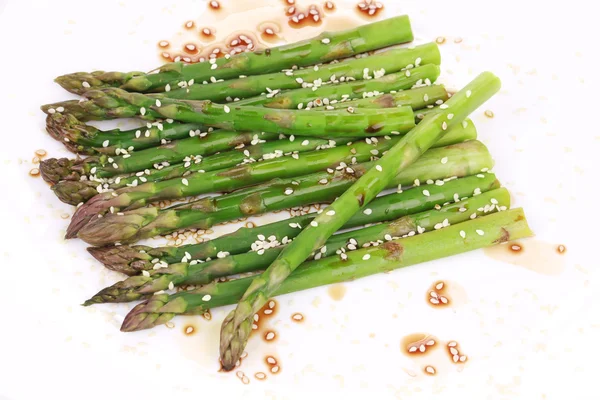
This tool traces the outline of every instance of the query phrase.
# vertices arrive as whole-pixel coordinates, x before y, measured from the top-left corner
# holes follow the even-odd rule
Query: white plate
[[[420,43],[445,35],[441,81],[456,89],[487,68],[502,77],[503,91],[473,115],[482,139],[496,158],[496,173],[514,197],[514,206],[523,206],[539,241],[567,246],[564,271],[555,277],[493,260],[479,251],[345,284],[347,292],[341,301],[332,300],[326,287],[280,297],[278,315],[270,322],[280,336],[274,345],[252,338],[242,370],[252,381],[244,386],[235,375],[218,373],[217,357],[219,324],[229,308],[214,310],[212,322],[190,317],[173,319],[176,327],[126,334],[117,330],[130,305],[79,307],[82,300],[121,277],[104,269],[88,255],[82,242],[61,239],[73,208],[59,202],[42,180],[28,177],[35,149],[44,148],[55,158],[70,154],[44,132],[44,119],[38,105],[71,96],[51,81],[60,74],[79,70],[112,69],[121,70],[150,69],[157,65],[156,43],[180,31],[182,23],[206,13],[205,2],[183,0],[175,2],[12,1],[0,6],[1,72],[0,110],[3,144],[1,148],[2,198],[2,328],[0,332],[0,399],[29,399],[59,395],[64,398],[156,398],[162,395],[186,397],[304,398],[308,393],[319,398],[363,397],[368,394],[384,398],[430,398],[433,393],[449,398],[514,398],[533,399],[598,398],[596,387],[600,312],[597,299],[597,183],[600,140],[595,79],[597,35],[588,37],[596,24],[585,4],[549,2],[413,1],[400,2],[385,0],[385,15],[408,13]],[[437,377],[410,377],[404,369],[415,370],[417,366],[400,352],[400,338],[412,332],[430,332],[442,340],[457,339],[470,359],[460,373],[446,361]],[[422,299],[427,288],[437,279],[449,279],[463,286],[469,301],[461,307],[442,311],[429,308]],[[283,371],[261,383],[252,375],[265,369],[263,359],[266,354],[277,355]],[[283,9],[280,0],[255,2],[269,6],[254,13],[266,17]],[[306,315],[304,324],[292,324],[290,317],[296,311]],[[189,322],[199,330],[190,337],[181,332]],[[237,28],[255,27],[258,23],[250,18]],[[495,118],[485,118],[484,109],[494,110]]]

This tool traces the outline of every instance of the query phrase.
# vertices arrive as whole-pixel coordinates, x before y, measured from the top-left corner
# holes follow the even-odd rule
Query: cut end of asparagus
[[[40,162],[40,170],[42,178],[48,183],[55,184],[61,181],[79,181],[83,173],[83,159],[77,159],[73,160],[66,158],[55,159],[55,158],[51,158]]]
[[[139,231],[157,218],[159,209],[154,208],[143,208],[122,213],[121,215],[110,213],[100,217],[93,215],[87,214],[76,221],[74,215],[72,223],[72,231],[68,232],[75,236],[75,235],[89,244],[96,246],[104,246],[113,244],[118,242],[123,243],[135,240]]]
[[[151,270],[153,267],[152,260],[154,256],[148,254],[153,248],[138,245],[134,246],[123,245],[119,246],[97,247],[91,247],[86,250],[97,260],[104,264],[106,268],[131,276],[139,274],[142,270]]]
[[[51,188],[56,196],[64,203],[76,206],[87,201],[98,194],[95,183],[90,181],[70,181],[65,180],[57,183]]]
[[[125,318],[120,330],[123,332],[131,332],[150,328],[167,322],[175,316],[175,314],[168,312],[164,313],[159,310],[167,303],[169,296],[165,294],[156,295],[144,302],[139,304],[131,310]]]

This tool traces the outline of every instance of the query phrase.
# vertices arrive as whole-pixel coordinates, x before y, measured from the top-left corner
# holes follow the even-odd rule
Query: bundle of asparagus
[[[492,73],[483,73],[451,98],[443,86],[433,84],[439,75],[440,53],[434,43],[408,48],[393,48],[371,55],[363,53],[411,41],[413,36],[408,17],[401,16],[343,32],[326,33],[307,41],[191,65],[170,63],[152,72],[78,72],[55,79],[68,91],[84,96],[80,101],[65,101],[42,106],[49,134],[75,153],[89,156],[85,158],[43,160],[40,171],[60,201],[78,206],[67,231],[67,238],[77,237],[94,246],[88,251],[108,268],[130,276],[100,291],[83,304],[145,300],[131,311],[123,323],[122,331],[145,329],[164,323],[178,314],[199,314],[211,307],[239,303],[222,324],[220,353],[223,369],[232,370],[241,355],[250,333],[253,316],[272,296],[366,276],[531,235],[522,210],[510,210],[510,196],[490,171],[494,164],[486,147],[478,141],[474,124],[466,117],[499,90],[500,82]],[[325,208],[266,225],[242,229],[209,241],[177,247],[151,247],[132,244],[139,240],[186,229],[203,229],[252,215],[325,203]],[[137,129],[103,131],[85,123],[89,121],[133,117],[145,121]],[[180,201],[176,205],[161,208],[156,201]],[[180,288],[191,285],[200,286],[191,291]],[[194,198],[216,192],[222,195]]]

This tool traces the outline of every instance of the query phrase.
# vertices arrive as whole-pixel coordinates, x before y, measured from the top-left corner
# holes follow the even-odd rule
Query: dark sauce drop
[[[288,25],[293,28],[302,28],[306,26],[321,26],[323,18],[323,13],[317,5],[313,4],[306,7],[308,8],[302,10],[297,7],[293,6],[289,7],[286,11],[286,15],[288,15]]]
[[[183,333],[187,336],[191,336],[195,334],[197,330],[196,331],[196,327],[190,324],[187,324],[183,329]]]
[[[435,349],[439,344],[439,340],[432,335],[425,333],[412,333],[402,338],[400,342],[400,348],[402,352],[406,355],[410,357],[418,357],[423,356],[429,352]]]

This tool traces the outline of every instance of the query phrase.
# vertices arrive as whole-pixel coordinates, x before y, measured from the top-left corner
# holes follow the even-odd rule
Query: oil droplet
[[[546,275],[557,275],[563,272],[565,268],[565,262],[564,253],[560,253],[556,244],[551,244],[535,239],[529,239],[529,240],[517,242],[509,242],[484,249],[484,254],[493,259],[514,265],[523,267],[534,272]]]
[[[186,336],[190,336],[194,334],[196,332],[196,328],[192,325],[188,325],[184,327],[183,331]]]
[[[261,381],[266,379],[267,377],[267,375],[265,373],[261,372],[256,372],[258,373],[254,373],[256,374],[254,375],[256,379],[261,380]]]
[[[298,323],[300,323],[304,321],[304,317],[303,314],[299,313],[294,313],[291,317],[292,321]]]
[[[346,293],[347,289],[345,285],[341,284],[333,284],[328,287],[328,293],[331,298],[335,301],[339,301],[343,299]]]

